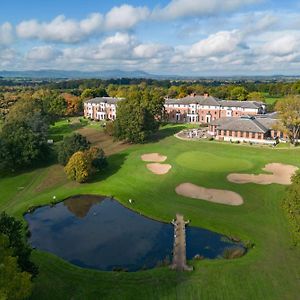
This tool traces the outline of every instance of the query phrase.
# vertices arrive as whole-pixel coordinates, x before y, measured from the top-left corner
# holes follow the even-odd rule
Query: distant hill
[[[56,70],[50,70],[47,69],[43,70],[10,71],[0,71],[0,78],[11,78],[32,79],[36,79],[40,80],[45,79],[88,79],[92,78],[99,79],[108,79],[131,78],[159,79],[176,80],[193,80],[214,81],[227,82],[225,81],[236,82],[243,81],[241,82],[249,81],[253,82],[258,81],[268,82],[277,81],[293,81],[300,78],[300,76],[274,75],[244,75],[222,76],[207,76],[191,74],[192,75],[165,75],[151,74],[140,70],[132,71],[115,70],[93,71],[94,72],[71,70],[72,71]]]
[[[108,70],[96,72],[73,71],[53,70],[44,70],[12,71],[7,71],[3,70],[5,71],[0,71],[0,77],[11,78],[22,78],[55,79],[75,79],[98,78],[102,79],[127,78],[154,78],[161,77],[156,75],[150,74],[146,72],[137,70],[137,71]]]

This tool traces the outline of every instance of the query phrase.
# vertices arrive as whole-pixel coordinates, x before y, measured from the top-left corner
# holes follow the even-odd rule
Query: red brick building
[[[239,117],[245,115],[256,115],[265,113],[265,107],[264,103],[253,101],[233,101],[221,100],[206,94],[203,96],[192,95],[179,99],[174,99],[166,98],[164,107],[167,119],[169,122],[184,123],[209,123],[212,121],[225,117]]]
[[[231,117],[223,117],[219,119],[213,121],[209,124],[209,128],[208,133],[213,136],[217,140],[228,141],[237,142],[235,141],[244,142],[248,142],[268,144],[276,144],[280,140],[288,138],[282,133],[273,129],[278,121],[275,116],[269,115],[261,116],[242,116],[237,118]]]

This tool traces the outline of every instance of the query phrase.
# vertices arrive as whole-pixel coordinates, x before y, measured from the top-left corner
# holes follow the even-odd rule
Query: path
[[[185,225],[189,222],[185,222],[183,216],[179,214],[176,215],[176,220],[173,220],[172,223],[174,226],[174,237],[173,256],[173,260],[171,265],[171,269],[179,271],[191,271],[194,269],[186,264],[186,238]]]

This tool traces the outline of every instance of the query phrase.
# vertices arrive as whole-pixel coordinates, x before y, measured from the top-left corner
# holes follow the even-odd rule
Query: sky
[[[126,71],[140,70],[154,74],[213,76],[246,75],[300,75],[300,0],[273,1],[269,0],[129,0],[108,1],[88,0],[1,0],[0,13],[0,70],[35,70],[46,69],[96,71],[119,69]]]

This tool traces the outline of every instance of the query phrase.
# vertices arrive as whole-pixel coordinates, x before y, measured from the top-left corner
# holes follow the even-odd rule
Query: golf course
[[[86,269],[75,266],[50,253],[34,250],[32,259],[39,266],[39,274],[34,280],[34,288],[30,299],[210,299],[299,299],[300,273],[300,249],[292,245],[288,221],[281,207],[281,203],[288,185],[272,183],[266,184],[247,183],[239,184],[228,180],[228,174],[270,174],[263,168],[267,165],[275,163],[294,166],[300,168],[300,148],[290,148],[234,144],[204,140],[194,141],[183,141],[173,135],[186,127],[182,125],[170,125],[162,126],[158,134],[149,143],[138,145],[128,145],[116,142],[106,135],[97,123],[89,124],[84,123],[73,126],[62,120],[51,129],[52,136],[67,135],[75,131],[87,136],[93,144],[101,146],[108,157],[108,168],[87,183],[80,184],[67,179],[62,166],[52,163],[36,169],[14,174],[0,179],[0,209],[24,221],[23,214],[33,207],[45,205],[61,201],[71,196],[81,194],[104,195],[112,197],[125,206],[141,214],[159,221],[170,222],[178,212],[194,226],[208,229],[224,235],[241,239],[245,245],[252,245],[244,256],[236,259],[192,260],[187,262],[195,269],[191,272],[178,272],[170,270],[167,266],[133,272],[111,272]],[[238,195],[241,200],[233,206],[178,194],[175,188],[185,183],[200,187],[205,191],[226,190]],[[157,168],[160,164],[168,166],[165,172],[153,172],[147,165],[152,160],[140,158],[153,153],[165,157],[160,161],[152,161]]]

